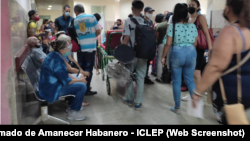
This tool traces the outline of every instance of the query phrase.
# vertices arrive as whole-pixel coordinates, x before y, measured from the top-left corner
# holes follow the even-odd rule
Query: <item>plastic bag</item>
[[[108,76],[120,83],[126,83],[130,81],[131,81],[132,77],[131,79],[131,74],[130,70],[123,65],[119,63],[109,63],[105,68],[105,70]]]

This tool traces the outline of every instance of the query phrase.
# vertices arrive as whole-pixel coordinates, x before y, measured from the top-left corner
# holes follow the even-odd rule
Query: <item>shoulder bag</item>
[[[204,50],[208,49],[208,47],[207,40],[205,35],[201,24],[200,23],[200,19],[199,21],[200,16],[200,14],[197,18],[197,22],[196,25],[198,33],[198,37],[197,48]],[[213,30],[212,28],[207,29],[209,30],[209,33],[211,40],[213,46],[214,41]]]

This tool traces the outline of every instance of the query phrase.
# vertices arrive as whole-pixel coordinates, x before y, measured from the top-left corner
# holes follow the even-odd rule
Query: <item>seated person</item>
[[[41,67],[44,59],[46,58],[46,54],[43,52],[43,48],[41,47],[40,40],[34,36],[30,37],[27,40],[27,45],[29,46],[30,50],[30,55],[34,63],[34,64],[39,71]]]
[[[44,35],[42,43],[43,51],[45,54],[49,54],[49,53],[51,49],[51,40],[50,40],[52,37],[51,31],[50,30],[46,30],[44,31],[45,33],[45,37]]]
[[[64,57],[70,50],[70,46],[68,42],[64,41],[56,41],[56,45],[54,49],[55,51],[51,52],[44,60],[41,69],[39,84],[39,92],[40,96],[48,102],[51,103],[58,101],[60,96],[68,95],[70,94],[75,96],[74,98],[72,97],[69,103],[69,108],[66,110],[69,114],[67,118],[70,120],[85,120],[86,118],[84,115],[79,112],[85,108],[82,105],[83,100],[87,89],[86,84],[87,84],[86,79],[87,78],[82,77],[77,79],[68,74],[67,68],[65,64]]]
[[[63,35],[67,34],[63,31],[60,31],[55,34],[56,35],[56,39],[57,38],[62,35]]]
[[[73,57],[73,55],[71,51],[72,49],[71,39],[70,36],[64,35],[62,35],[57,39],[63,41],[67,41],[70,45],[70,52],[66,55],[69,55],[64,57],[66,62],[65,62],[68,69],[68,73],[69,72],[73,73],[72,72],[78,73],[79,71],[80,68],[80,72],[83,76],[85,76],[89,77],[90,75],[90,73],[88,72],[83,71],[83,70],[77,62]],[[70,63],[74,63],[74,65],[76,65],[78,69],[76,69],[69,65]],[[83,101],[83,106],[88,106],[89,104],[90,103],[84,102]],[[78,72],[76,72],[77,70]]]
[[[123,23],[121,19],[118,19],[110,29],[111,30],[122,30],[124,27]]]

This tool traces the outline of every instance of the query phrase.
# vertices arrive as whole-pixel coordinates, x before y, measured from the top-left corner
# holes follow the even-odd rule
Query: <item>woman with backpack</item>
[[[196,62],[196,58],[197,56],[195,46],[196,48],[198,34],[196,26],[194,24],[188,23],[188,8],[187,4],[184,3],[182,4],[179,3],[175,6],[174,13],[172,20],[173,24],[170,24],[167,31],[167,43],[164,48],[164,51],[162,57],[162,65],[165,65],[166,61],[165,58],[168,53],[169,53],[169,62],[167,62],[170,66],[173,84],[173,90],[174,96],[175,106],[171,107],[170,110],[177,114],[181,114],[180,105],[181,107],[180,101],[181,103],[181,92],[182,74],[184,75],[184,79],[189,90],[190,94],[192,94],[195,89],[194,77],[193,76],[195,70]]]
[[[212,48],[212,42],[211,38],[209,34],[209,31],[207,22],[206,18],[202,15],[200,13],[201,9],[200,8],[200,2],[197,0],[191,0],[189,4],[189,6],[188,11],[190,15],[189,18],[189,23],[194,23],[197,27],[197,23],[199,22],[202,28],[204,34],[206,38],[206,41],[208,45],[208,57]],[[200,48],[198,45],[196,49],[197,53],[196,67],[195,70],[194,77],[196,85],[198,85],[197,84],[201,78],[201,73],[204,57],[205,50]],[[190,96],[191,95],[188,95],[182,98],[183,101],[187,101]],[[198,30],[198,27],[197,28]]]

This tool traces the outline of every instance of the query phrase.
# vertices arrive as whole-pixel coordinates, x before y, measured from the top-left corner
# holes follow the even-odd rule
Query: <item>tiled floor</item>
[[[94,75],[92,83],[92,89],[99,92],[94,96],[86,96],[84,100],[91,104],[82,111],[88,118],[84,121],[68,121],[73,125],[129,125],[139,124],[162,125],[181,125],[198,124],[196,125],[218,124],[215,118],[212,107],[211,105],[206,104],[206,98],[204,98],[205,105],[204,109],[204,113],[205,119],[198,119],[190,116],[186,114],[187,102],[182,102],[182,115],[177,115],[170,111],[169,108],[174,105],[173,97],[172,92],[172,86],[155,82],[155,85],[145,85],[145,96],[143,106],[141,111],[136,111],[132,108],[122,103],[120,94],[117,94],[115,88],[115,81],[111,81],[112,91],[112,96],[108,96],[106,90],[106,83],[102,80],[100,75],[98,76]],[[61,101],[49,106],[49,113],[53,116],[60,118],[67,121],[67,114],[65,111],[68,105],[63,101]],[[155,77],[151,76],[154,81]],[[184,97],[185,93],[182,94]]]

